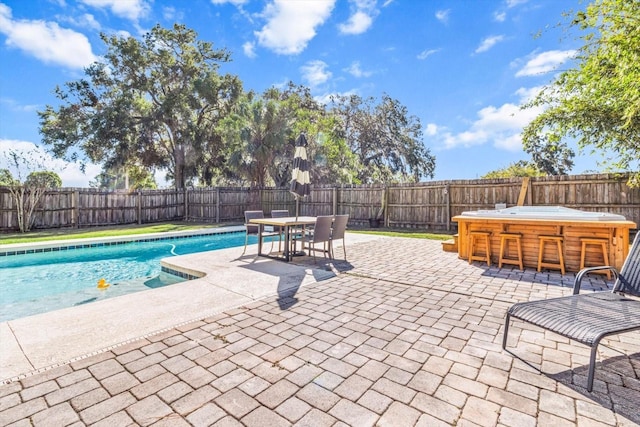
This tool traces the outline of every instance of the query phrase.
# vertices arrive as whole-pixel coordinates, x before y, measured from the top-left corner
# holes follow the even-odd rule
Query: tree
[[[92,162],[104,162],[106,169],[127,167],[135,163],[148,168],[165,168],[177,188],[183,188],[187,181],[199,175],[210,179],[225,158],[221,137],[215,133],[216,125],[231,109],[242,90],[240,80],[235,76],[218,74],[219,64],[231,60],[228,51],[214,49],[211,43],[198,41],[196,33],[177,23],[172,29],[165,29],[157,25],[140,40],[134,38],[100,35],[107,48],[103,62],[96,62],[85,70],[86,79],[66,83],[65,89],[56,88],[55,94],[62,104],[56,109],[49,105],[39,113],[41,133],[45,144],[51,145],[55,156],[79,160],[78,149]]]
[[[11,173],[8,169],[0,169],[0,186],[11,186],[15,184],[16,184],[16,181],[13,177]]]
[[[358,158],[348,145],[340,130],[340,122],[338,117],[328,112],[326,106],[314,99],[309,88],[289,82],[283,91],[272,88],[265,93],[265,97],[280,100],[285,106],[286,110],[292,117],[292,122],[289,143],[286,150],[276,160],[273,175],[277,187],[287,187],[291,181],[292,160],[295,149],[294,145],[296,137],[302,133],[306,135],[308,144],[307,155],[310,161],[309,166],[310,179],[315,184],[350,184],[358,182],[357,172],[360,168]]]
[[[538,169],[535,163],[522,160],[520,160],[504,168],[489,172],[481,177],[484,179],[508,178],[517,177],[531,177],[544,176],[545,174]]]
[[[135,165],[125,168],[105,169],[90,182],[89,186],[93,188],[112,189],[126,189],[130,190],[143,189],[153,189],[157,188],[154,176],[148,169]]]
[[[42,197],[48,188],[59,188],[63,182],[57,173],[49,171],[36,171],[29,173],[22,184],[21,179],[24,168],[32,168],[33,160],[25,153],[20,154],[14,151],[9,151],[6,155],[10,164],[16,170],[18,177],[14,178],[11,172],[7,169],[0,170],[0,185],[7,186],[15,205],[19,230],[24,233],[31,229],[35,220],[34,212]]]
[[[229,158],[227,175],[230,179],[251,185],[262,186],[274,185],[279,188],[289,187],[292,172],[295,139],[300,133],[305,133],[308,142],[307,153],[310,163],[311,180],[316,184],[329,183],[352,183],[355,179],[355,173],[358,169],[357,158],[337,131],[339,123],[335,116],[328,114],[324,106],[312,97],[308,88],[296,85],[290,82],[283,91],[274,87],[267,90],[260,96],[250,92],[243,97],[236,111],[221,122],[220,133],[232,148]]]
[[[408,110],[398,101],[385,94],[379,104],[375,105],[373,98],[363,99],[356,95],[346,96],[335,96],[332,101],[334,106],[332,112],[339,118],[342,135],[350,148],[358,157],[360,165],[357,176],[358,180],[363,183],[388,182],[416,182],[425,177],[433,177],[435,166],[435,158],[425,146],[422,140],[422,129],[419,119],[408,114]]]
[[[24,184],[27,186],[43,188],[58,188],[62,186],[62,181],[60,177],[57,173],[50,171],[36,171],[30,173],[27,177]]]
[[[592,151],[614,156],[608,163],[611,168],[633,172],[629,181],[630,186],[640,186],[640,84],[640,30],[640,2],[625,0],[594,0],[586,9],[567,15],[571,18],[568,29],[578,28],[582,44],[575,57],[575,66],[561,73],[531,102],[524,107],[544,106],[549,107],[525,128],[523,134],[523,144],[526,151],[537,152],[543,150],[554,154],[566,152],[561,144],[564,138],[575,138],[581,150],[591,146]]]
[[[533,137],[525,146],[525,151],[532,156],[532,165],[544,175],[567,175],[572,169],[574,164],[572,159],[575,157],[575,152],[567,146],[565,142],[559,141],[551,143],[540,138]]]
[[[282,103],[275,99],[266,99],[249,93],[241,100],[237,111],[221,121],[220,131],[224,136],[226,142],[232,147],[229,159],[229,165],[238,177],[251,185],[262,187],[275,184],[274,171],[278,169],[278,158],[282,158],[287,149],[290,134],[291,116]]]

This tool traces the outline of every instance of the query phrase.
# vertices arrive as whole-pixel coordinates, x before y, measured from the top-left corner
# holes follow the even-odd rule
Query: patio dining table
[[[313,225],[316,221],[316,217],[308,216],[299,216],[297,217],[263,218],[252,219],[248,222],[259,226],[259,236],[263,233],[265,225],[266,226],[280,227],[284,231],[285,241],[284,249],[282,256],[274,257],[272,255],[263,253],[262,250],[263,243],[261,238],[258,239],[258,255],[282,260],[289,262],[295,253],[295,249],[291,250],[292,243],[291,236],[291,228],[302,227],[302,236],[304,236],[304,228],[309,225]]]

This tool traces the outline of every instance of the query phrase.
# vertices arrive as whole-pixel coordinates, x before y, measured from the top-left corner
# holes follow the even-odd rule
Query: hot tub
[[[462,212],[461,216],[469,217],[494,218],[543,219],[554,219],[572,221],[626,221],[625,216],[603,212],[592,212],[584,211],[558,206],[517,206],[514,207],[496,210],[483,210]]]
[[[471,231],[481,231],[490,233],[491,261],[496,263],[501,242],[500,234],[504,232],[521,234],[524,266],[537,268],[539,244],[539,236],[545,235],[562,236],[566,271],[579,271],[581,262],[582,238],[598,238],[607,241],[609,263],[617,268],[621,267],[628,253],[629,247],[629,230],[636,227],[635,223],[627,220],[624,216],[610,213],[581,211],[560,206],[518,206],[504,209],[468,211],[452,218],[458,225],[458,254],[460,258],[468,259],[469,236]],[[589,249],[586,254],[587,265],[602,265],[602,253]]]

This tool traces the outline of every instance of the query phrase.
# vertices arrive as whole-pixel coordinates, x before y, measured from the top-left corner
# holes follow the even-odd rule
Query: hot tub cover
[[[625,217],[621,215],[604,212],[594,212],[584,211],[558,206],[516,206],[508,208],[495,210],[483,210],[462,212],[461,216],[475,217],[498,218],[545,219],[575,220],[590,221],[626,221]]]

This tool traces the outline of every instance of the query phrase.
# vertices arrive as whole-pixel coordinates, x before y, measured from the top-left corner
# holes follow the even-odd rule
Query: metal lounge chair
[[[346,252],[345,233],[349,217],[349,214],[343,215],[335,215],[333,225],[331,236],[330,251],[330,257],[334,259],[335,255],[333,249],[333,242],[336,240],[342,239],[342,243],[344,254],[345,261],[347,257]]]
[[[640,330],[640,300],[628,296],[640,297],[640,233],[635,240],[620,272],[609,266],[590,267],[583,269],[577,274],[574,284],[573,295],[543,300],[517,303],[507,310],[502,346],[506,348],[508,330],[511,316],[591,347],[590,363],[588,373],[587,389],[590,393],[593,388],[595,366],[598,346],[603,337],[636,330]],[[611,271],[616,278],[612,292],[597,292],[579,295],[582,278],[589,272],[606,269]]]
[[[262,210],[258,211],[244,211],[246,232],[244,248],[242,254],[243,255],[245,254],[248,242],[249,235],[258,235],[260,228],[257,224],[250,224],[250,219],[257,219],[264,218],[264,214]],[[257,237],[260,239],[267,237],[276,236],[280,236],[280,232],[270,231],[264,231]],[[271,242],[273,247],[273,240],[272,242]]]

